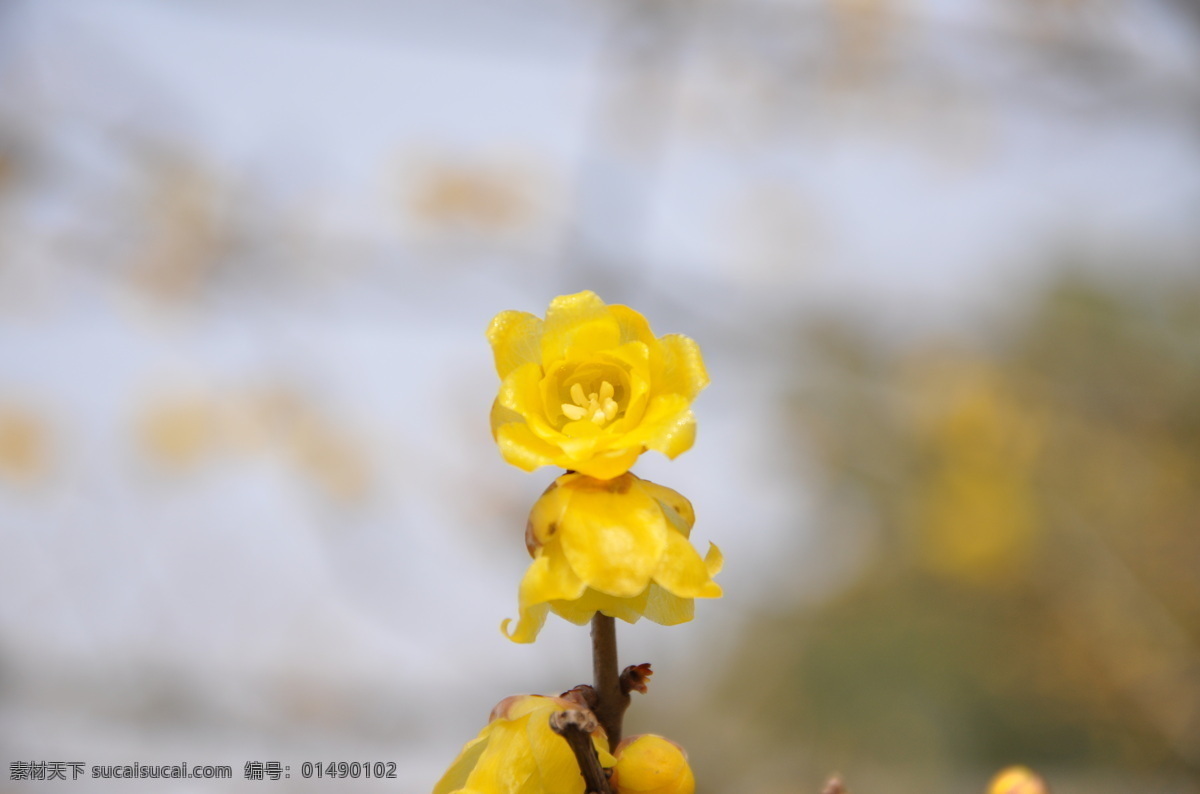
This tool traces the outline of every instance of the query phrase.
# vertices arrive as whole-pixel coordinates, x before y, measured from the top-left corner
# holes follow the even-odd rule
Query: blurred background
[[[591,677],[587,629],[552,620],[532,647],[505,641],[498,623],[515,615],[526,511],[555,472],[523,473],[501,462],[486,421],[497,383],[483,329],[504,308],[542,313],[551,296],[587,288],[644,312],[658,333],[686,332],[702,344],[714,383],[697,401],[698,444],[674,463],[648,453],[636,471],[691,496],[699,515],[694,541],[725,550],[724,600],[699,603],[694,623],[620,628],[625,663],[652,661],[658,674],[627,716],[627,731],[665,733],[689,748],[703,794],[813,792],[839,771],[855,794],[980,792],[1001,765],[1029,763],[1060,792],[1200,793],[1200,6],[1193,0],[406,0],[202,2],[10,0],[0,5],[0,728],[1,792],[46,787],[190,792],[324,790],[298,776],[302,761],[396,761],[398,780],[341,782],[338,790],[426,792],[503,695],[564,690]],[[12,783],[12,761],[231,764],[234,781]],[[247,760],[290,764],[291,780],[243,782]]]

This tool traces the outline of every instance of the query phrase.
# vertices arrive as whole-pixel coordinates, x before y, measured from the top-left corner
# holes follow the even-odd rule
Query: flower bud
[[[684,750],[674,742],[653,734],[645,734],[624,739],[618,746],[615,753],[616,763],[610,780],[617,794],[695,794],[695,781]]]

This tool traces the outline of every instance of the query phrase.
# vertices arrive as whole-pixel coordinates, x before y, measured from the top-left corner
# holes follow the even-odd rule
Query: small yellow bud
[[[622,740],[615,753],[616,762],[611,779],[616,794],[695,794],[695,781],[684,751],[680,746],[660,736],[645,734]]]
[[[988,788],[988,794],[1048,794],[1048,787],[1041,777],[1026,767],[1020,766],[1011,766],[998,773],[992,780]]]

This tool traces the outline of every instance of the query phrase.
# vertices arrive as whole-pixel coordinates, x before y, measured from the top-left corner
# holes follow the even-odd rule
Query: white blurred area
[[[534,646],[515,646],[499,634],[525,567],[524,513],[555,472],[523,473],[502,463],[486,423],[497,382],[483,331],[493,314],[513,307],[541,314],[551,296],[587,288],[644,312],[658,333],[684,332],[701,342],[714,384],[697,402],[698,444],[674,463],[648,453],[636,471],[691,496],[699,513],[695,542],[723,547],[725,599],[697,605],[697,620],[683,628],[621,627],[623,656],[659,670],[649,697],[668,704],[715,673],[745,611],[835,588],[851,560],[813,562],[801,450],[779,448],[779,393],[798,376],[781,365],[797,322],[817,311],[857,316],[896,338],[950,333],[1045,277],[1048,259],[1083,245],[1101,261],[1155,241],[1145,268],[1195,267],[1200,211],[1200,57],[1186,7],[1161,2],[863,0],[655,2],[191,2],[28,0],[0,5],[0,761],[31,760],[231,764],[233,783],[186,781],[154,791],[316,790],[296,774],[302,760],[398,761],[399,781],[342,783],[348,791],[427,791],[500,697],[519,691],[558,692],[591,677],[586,629],[552,621]],[[242,782],[248,760],[291,763],[289,782]],[[120,783],[59,784],[116,790]]]

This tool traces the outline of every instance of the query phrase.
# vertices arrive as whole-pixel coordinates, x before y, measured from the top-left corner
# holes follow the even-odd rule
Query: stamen
[[[619,409],[618,404],[610,398],[604,402],[603,410],[606,420],[611,421],[617,413]]]
[[[564,403],[561,406],[563,414],[571,421],[577,421],[587,418],[595,424],[601,427],[615,418],[621,407],[614,399],[615,389],[609,381],[602,381],[598,392],[585,393],[581,383],[577,382],[571,386],[569,391],[574,404]]]

